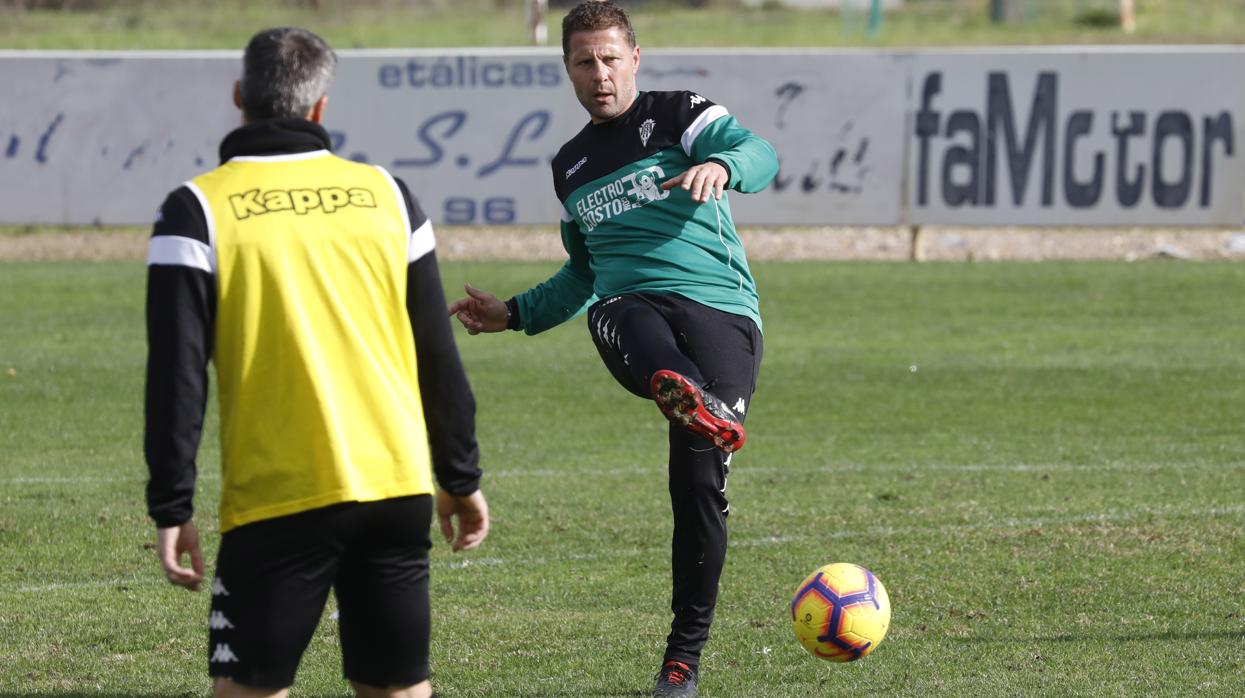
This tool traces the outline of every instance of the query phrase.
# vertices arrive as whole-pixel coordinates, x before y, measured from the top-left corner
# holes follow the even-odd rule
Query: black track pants
[[[762,336],[751,318],[723,312],[679,296],[651,294],[629,294],[604,298],[590,308],[587,319],[595,345],[612,376],[632,393],[651,400],[649,382],[654,371],[665,369],[680,373],[720,398],[744,420],[754,390],[762,353]],[[669,432],[669,488],[674,518],[672,549],[673,592],[672,599],[673,622],[664,659],[697,664],[712,621],[727,544],[726,519],[729,507],[725,494],[730,458],[704,439],[672,423]]]

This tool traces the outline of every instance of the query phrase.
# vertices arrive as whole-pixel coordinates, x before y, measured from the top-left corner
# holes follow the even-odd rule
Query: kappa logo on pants
[[[219,577],[214,577],[211,589],[213,596],[229,596],[229,593]]]
[[[232,629],[235,627],[226,617],[223,612],[219,611],[213,611],[209,620],[209,628],[213,630],[221,630]]]
[[[210,659],[210,663],[238,663],[240,660],[227,643],[218,643],[215,647],[212,655]]]

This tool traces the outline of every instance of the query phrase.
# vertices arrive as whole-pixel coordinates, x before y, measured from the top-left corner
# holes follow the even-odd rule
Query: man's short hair
[[[245,49],[240,87],[242,108],[247,118],[253,120],[276,118],[304,118],[319,99],[326,94],[332,81],[337,59],[336,54],[326,42],[314,33],[300,28],[284,27],[261,31],[252,38]]]
[[[562,20],[562,45],[564,57],[569,56],[570,36],[576,32],[605,30],[616,27],[624,31],[629,47],[634,48],[636,44],[636,37],[627,12],[609,0],[585,0],[570,10]]]

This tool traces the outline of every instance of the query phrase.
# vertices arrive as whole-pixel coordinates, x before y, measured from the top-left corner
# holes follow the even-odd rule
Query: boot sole
[[[665,416],[671,421],[706,439],[721,451],[728,453],[738,451],[744,444],[746,437],[742,424],[717,417],[707,410],[700,389],[682,375],[662,369],[653,375],[650,388],[655,401]]]

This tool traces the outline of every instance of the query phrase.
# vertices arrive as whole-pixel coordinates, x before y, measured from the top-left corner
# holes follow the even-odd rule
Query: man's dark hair
[[[284,27],[261,31],[252,38],[245,49],[240,89],[243,110],[249,120],[288,117],[303,118],[327,91],[332,81],[337,59],[336,55],[330,46],[316,34],[300,28]]]
[[[585,0],[570,10],[562,20],[562,45],[564,57],[569,55],[570,36],[575,32],[604,30],[616,27],[624,31],[629,47],[634,48],[636,44],[635,34],[628,15],[626,11],[609,0]]]

